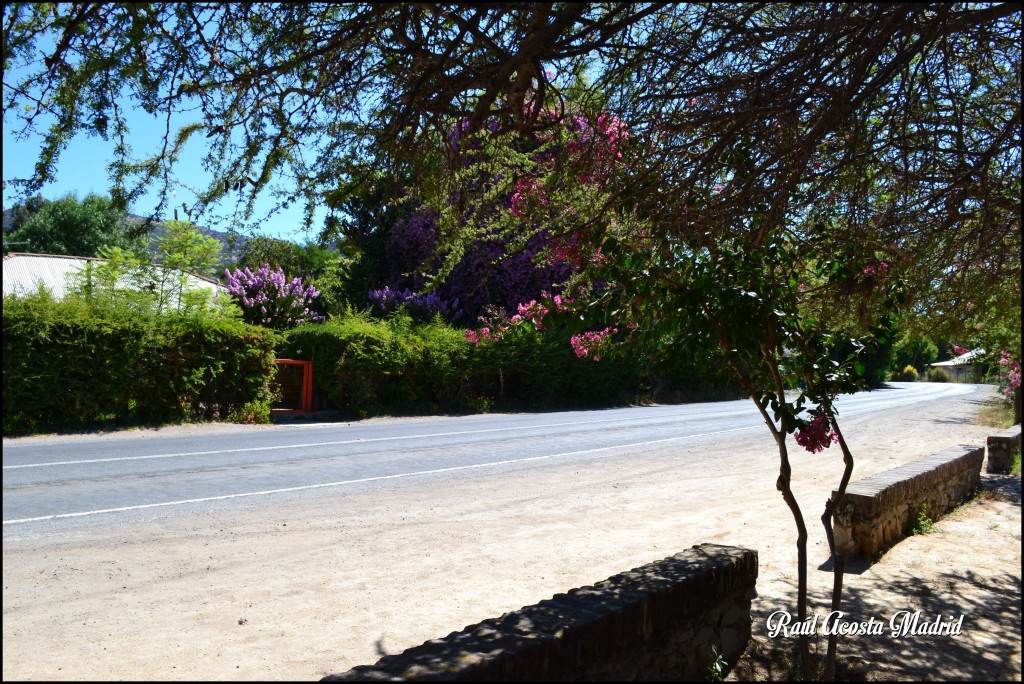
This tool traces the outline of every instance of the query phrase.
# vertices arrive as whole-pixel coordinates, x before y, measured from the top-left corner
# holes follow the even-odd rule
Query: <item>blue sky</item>
[[[44,186],[40,193],[44,198],[55,199],[72,191],[82,198],[91,193],[109,195],[110,182],[106,167],[113,157],[114,142],[79,133],[61,154],[57,167],[57,180]],[[202,168],[201,160],[204,152],[202,136],[196,136],[185,149],[173,171],[180,219],[187,218],[181,210],[182,203],[192,206],[197,196],[185,186],[199,188],[208,186],[212,176]],[[3,130],[3,181],[30,176],[37,161],[41,137],[36,135],[24,140],[16,139],[14,133],[21,122],[5,120]],[[294,204],[287,209],[281,210],[267,222],[254,223],[244,227],[243,233],[285,238],[298,242],[305,242],[306,236],[301,230],[303,211],[301,204]],[[128,117],[132,149],[136,156],[152,154],[160,143],[164,128],[164,121],[136,109]],[[229,222],[215,220],[214,216],[228,213],[232,207],[228,201],[224,201],[195,222],[201,225],[218,230],[228,230]],[[159,203],[158,191],[154,190],[144,196],[130,208],[134,214],[149,215]],[[255,206],[254,217],[263,217],[275,202],[267,195],[258,199]],[[315,233],[322,224],[326,209],[317,209],[310,238],[315,238]],[[3,203],[5,208],[13,206],[12,189],[4,189]],[[169,207],[162,218],[173,218],[173,212]],[[177,126],[172,123],[172,134],[185,120],[181,119]]]

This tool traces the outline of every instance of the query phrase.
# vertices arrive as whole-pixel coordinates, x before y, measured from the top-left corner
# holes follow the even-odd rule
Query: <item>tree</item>
[[[200,275],[208,272],[218,262],[221,246],[216,239],[204,236],[187,222],[168,221],[162,236],[157,241],[155,255],[139,247],[128,251],[117,245],[104,245],[97,251],[101,261],[87,263],[74,277],[73,289],[88,301],[115,300],[118,306],[126,306],[145,314],[175,311],[187,314],[235,317],[240,313],[231,303],[228,297],[216,294],[209,289],[195,286],[188,274]]]
[[[299,279],[319,292],[319,296],[308,304],[319,317],[324,318],[330,313],[336,314],[342,311],[347,303],[345,285],[351,261],[338,252],[308,240],[303,246],[290,241],[259,236],[247,240],[235,269],[259,270],[265,263]]]
[[[143,164],[114,163],[115,197],[128,199],[147,181],[158,178],[189,137],[203,132],[213,140],[209,161],[218,178],[252,178],[252,194],[286,170],[298,180],[289,198],[313,202],[323,192],[336,207],[381,178],[424,180],[423,199],[438,215],[440,276],[450,273],[467,246],[498,233],[516,250],[545,230],[549,247],[573,246],[585,265],[576,281],[590,326],[652,341],[668,350],[689,346],[724,358],[756,403],[779,448],[781,490],[798,529],[801,618],[806,614],[806,526],[789,486],[787,434],[815,448],[835,436],[845,458],[841,493],[853,466],[831,403],[836,393],[857,387],[861,352],[889,339],[896,319],[942,319],[951,329],[963,326],[970,303],[992,302],[997,317],[1020,307],[1020,9],[1012,4],[588,4],[182,5],[156,3],[145,6],[80,4],[4,7],[5,85],[10,61],[28,73],[5,91],[4,112],[33,127],[54,116],[35,176],[19,185],[30,193],[44,180],[64,139],[77,130],[121,130],[115,95],[125,90],[154,114],[198,107],[203,121],[184,128]],[[550,145],[550,157],[516,145],[543,145],[576,113],[595,120],[607,111],[630,127],[611,172],[597,184],[575,172],[571,146]],[[849,357],[832,358],[843,330],[862,342]],[[488,200],[520,192],[519,209],[494,213]],[[807,386],[796,401],[786,397],[787,371],[802,376]],[[584,72],[592,77],[566,107],[566,94]],[[202,198],[207,204],[225,194],[215,180]],[[809,674],[807,639],[800,639],[801,673]],[[54,39],[41,61],[33,51],[45,35]],[[835,500],[828,502],[823,520],[828,536]],[[460,145],[448,144],[453,125],[459,125]],[[840,596],[842,573],[837,571],[833,606]]]
[[[158,281],[157,288],[159,311],[172,305],[176,308],[181,308],[186,299],[204,295],[190,290],[188,284],[188,273],[209,277],[219,263],[221,243],[214,238],[203,235],[187,221],[166,221],[164,234],[157,240],[158,255],[163,265],[157,272]]]
[[[34,214],[48,202],[39,194],[27,198],[24,202],[17,203],[9,210],[5,210],[3,214],[3,228],[4,238],[6,242],[8,233],[12,233],[20,228],[28,218]]]
[[[15,208],[16,228],[5,237],[5,243],[20,243],[13,245],[21,252],[89,257],[97,256],[99,248],[104,245],[117,246],[127,249],[142,249],[141,239],[130,237],[126,213],[116,208],[109,198],[91,194],[80,201],[73,192],[65,196],[53,201],[30,200],[27,204]]]

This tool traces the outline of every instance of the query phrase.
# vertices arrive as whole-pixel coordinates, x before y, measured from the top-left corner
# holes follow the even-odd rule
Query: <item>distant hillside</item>
[[[216,230],[195,224],[192,226],[200,233],[206,236],[215,238],[222,244],[221,261],[225,263],[237,261],[249,237],[239,234]],[[150,250],[155,252],[155,245],[157,240],[164,235],[166,228],[165,222],[161,220],[154,220],[147,232],[149,239]],[[146,218],[131,214],[128,220],[135,225],[146,222]]]

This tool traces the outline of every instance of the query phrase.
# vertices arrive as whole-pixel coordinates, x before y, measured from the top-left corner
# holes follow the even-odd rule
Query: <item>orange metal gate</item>
[[[271,387],[280,391],[280,398],[272,407],[272,414],[300,414],[309,413],[312,409],[312,396],[313,374],[312,361],[285,359],[274,359],[277,366],[277,372]]]

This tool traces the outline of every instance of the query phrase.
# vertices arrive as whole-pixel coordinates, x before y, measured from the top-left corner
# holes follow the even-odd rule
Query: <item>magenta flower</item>
[[[802,446],[811,453],[817,453],[829,447],[833,442],[838,443],[839,439],[837,433],[828,430],[829,426],[828,419],[824,416],[817,416],[804,430],[797,430],[794,436],[798,445]]]
[[[593,331],[584,333],[581,335],[572,335],[570,343],[578,358],[588,357],[596,362],[601,360],[599,350],[604,344],[607,337],[618,332],[617,328],[608,327],[601,331]]]

